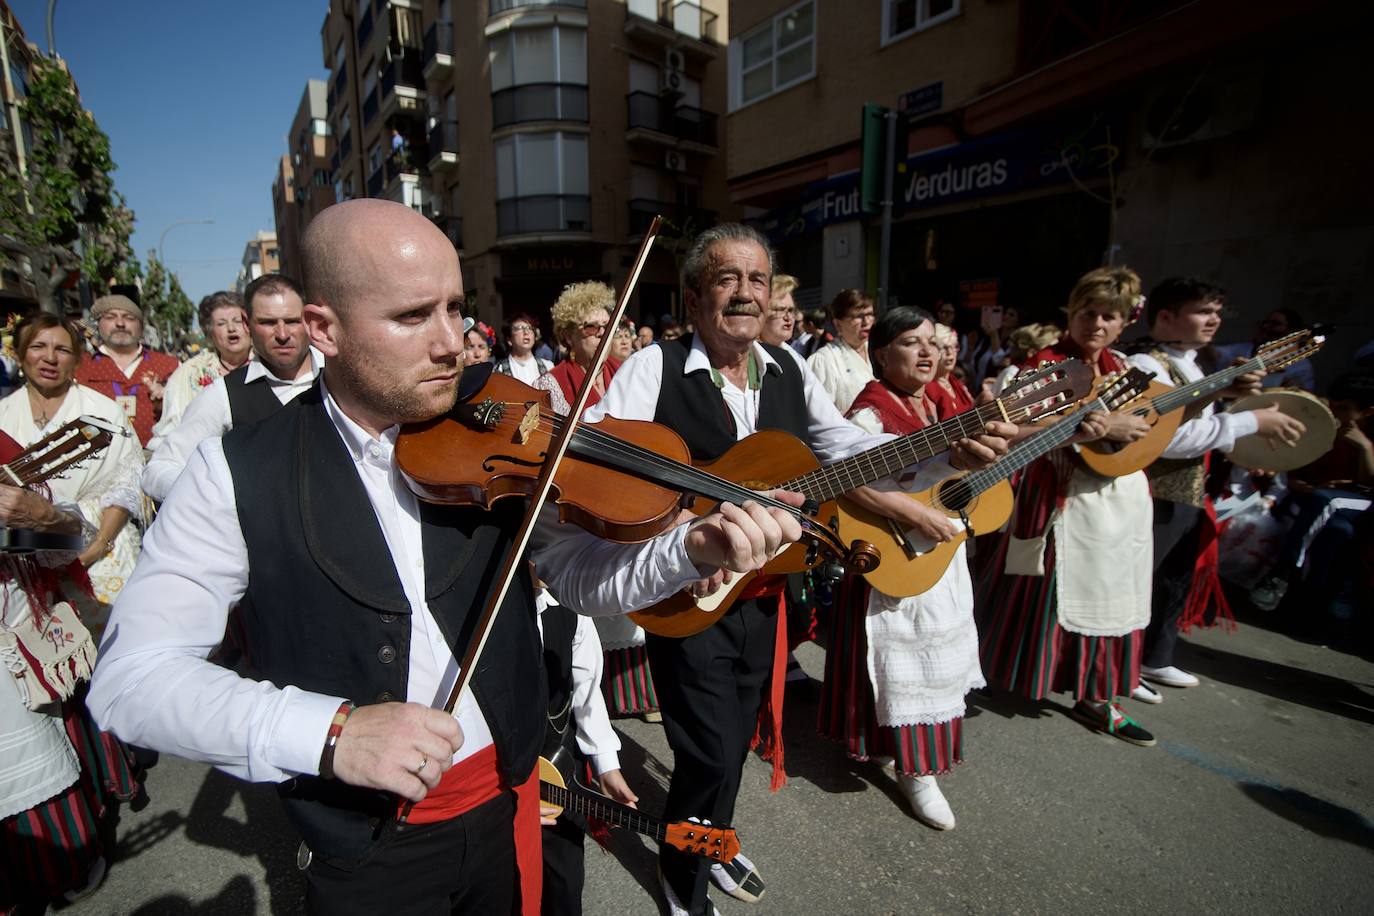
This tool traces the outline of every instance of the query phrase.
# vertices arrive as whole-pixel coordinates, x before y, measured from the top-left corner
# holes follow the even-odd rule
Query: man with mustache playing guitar
[[[607,415],[624,419],[653,420],[673,428],[688,443],[694,462],[712,461],[758,429],[784,429],[808,445],[824,463],[891,441],[892,435],[868,435],[843,419],[831,398],[793,350],[756,343],[771,296],[774,259],[765,237],[746,225],[724,224],[703,232],[689,248],[682,269],[686,309],[697,330],[693,336],[643,349],[624,362],[602,400],[586,413],[589,423]],[[778,619],[782,578],[760,577],[714,626],[682,639],[649,634],[647,646],[668,739],[674,753],[674,772],[664,814],[671,821],[695,816],[718,824],[731,822],[742,768],[757,729],[775,766],[774,787],[781,785],[781,703],[786,634]],[[709,867],[704,860],[664,845],[659,856],[663,887],[672,914],[713,912],[707,896],[708,878],[737,899],[757,900],[764,888],[757,871],[744,855]],[[943,541],[950,537],[946,520],[902,495],[860,486],[847,494],[862,506]],[[1015,428],[995,423],[979,438],[958,440],[948,460],[958,467],[984,466],[1006,451],[1006,438]],[[772,727],[755,724],[765,690],[770,698]],[[693,585],[695,596],[706,596],[721,585],[720,577]]]

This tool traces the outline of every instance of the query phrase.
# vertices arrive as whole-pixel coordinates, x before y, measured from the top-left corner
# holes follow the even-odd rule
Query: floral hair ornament
[[[15,312],[9,316],[4,325],[0,329],[0,348],[5,356],[19,363],[19,357],[14,347],[16,329],[23,316]]]
[[[1129,314],[1127,324],[1132,324],[1139,320],[1145,310],[1147,299],[1145,295],[1137,295],[1134,300],[1133,305]]]

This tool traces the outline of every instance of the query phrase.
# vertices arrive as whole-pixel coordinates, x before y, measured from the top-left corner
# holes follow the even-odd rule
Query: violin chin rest
[[[494,369],[494,363],[486,362],[471,366],[464,367],[460,379],[456,403],[465,403],[484,388]]]

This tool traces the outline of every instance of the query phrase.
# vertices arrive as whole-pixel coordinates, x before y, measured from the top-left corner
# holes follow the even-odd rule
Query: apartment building
[[[726,99],[726,0],[459,0],[332,0],[321,32],[324,61],[329,70],[329,116],[337,147],[335,197],[384,196],[420,210],[441,226],[460,251],[471,310],[493,326],[524,310],[543,318],[565,284],[598,278],[619,288],[652,214],[665,215],[665,232],[636,288],[630,314],[656,317],[681,307],[676,273],[680,239],[735,211],[727,201],[720,118]]]
[[[823,0],[733,0],[730,17],[727,169],[731,200],[768,232],[780,249],[783,268],[802,278],[802,300],[820,304],[848,285],[877,290],[881,220],[861,206],[862,106],[870,102],[903,112],[893,203],[891,293],[901,303],[929,305],[941,299],[971,306],[962,316],[976,323],[976,304],[993,300],[1018,306],[1027,317],[1054,318],[1077,274],[1105,262],[1131,265],[1149,284],[1171,274],[1201,274],[1231,289],[1234,309],[1226,339],[1247,339],[1258,316],[1280,306],[1362,330],[1329,347],[1317,365],[1339,366],[1371,332],[1363,298],[1371,283],[1372,187],[1344,126],[1362,122],[1363,86],[1372,85],[1370,57],[1358,45],[1370,33],[1367,6],[1351,2],[1257,5],[1234,0],[1061,3],[996,0],[891,0],[847,6]]]
[[[25,174],[26,153],[32,142],[31,132],[20,116],[20,104],[27,93],[28,77],[35,52],[27,40],[21,24],[4,0],[0,0],[0,155],[9,158],[8,167],[20,174]],[[28,273],[28,260],[0,255],[0,314],[25,311],[37,305],[36,289]]]
[[[334,141],[328,115],[328,84],[322,80],[308,80],[304,89],[288,135],[290,152],[281,158],[272,190],[281,272],[299,279],[301,269],[300,244],[304,228],[317,213],[335,202],[333,171]]]
[[[251,282],[264,274],[281,272],[280,254],[276,233],[260,230],[253,239],[249,240],[246,244],[239,273],[234,286],[241,295]]]

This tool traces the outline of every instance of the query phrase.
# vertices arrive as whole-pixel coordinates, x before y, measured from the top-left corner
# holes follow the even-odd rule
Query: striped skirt
[[[85,884],[90,868],[102,852],[99,830],[112,803],[132,799],[138,790],[139,778],[127,748],[112,735],[99,731],[84,706],[84,690],[62,706],[66,733],[76,752],[82,769],[77,782],[50,800],[0,822],[0,912],[6,911],[21,901],[51,899]]]
[[[975,611],[981,636],[980,655],[984,674],[990,684],[1038,701],[1060,691],[1070,692],[1076,701],[1106,702],[1117,696],[1128,696],[1138,682],[1144,634],[1142,629],[1117,637],[1092,637],[1068,632],[1058,625],[1056,594],[1054,535],[1047,536],[1044,576],[1017,576],[1001,574],[1010,537],[1003,535],[977,583],[975,593]]]
[[[947,773],[962,762],[962,716],[937,724],[885,726],[878,723],[868,670],[866,618],[867,590],[861,579],[847,576],[838,589],[830,621],[823,690],[818,717],[818,730],[821,735],[842,742],[850,759],[864,761],[875,756],[894,757],[897,772],[906,775],[939,775]]]
[[[610,716],[638,715],[651,712],[658,712],[659,708],[645,647],[640,646],[604,650],[604,668],[601,686]]]

